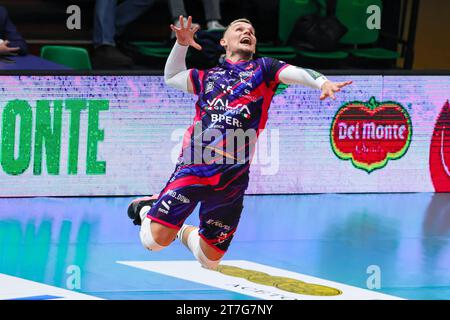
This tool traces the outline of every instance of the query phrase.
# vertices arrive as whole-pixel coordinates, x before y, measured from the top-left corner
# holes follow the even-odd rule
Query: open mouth
[[[241,39],[240,42],[242,44],[251,45],[251,43],[252,43],[250,38],[249,37],[245,37]]]

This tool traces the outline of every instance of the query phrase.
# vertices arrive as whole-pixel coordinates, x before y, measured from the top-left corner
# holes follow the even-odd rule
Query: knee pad
[[[163,246],[157,243],[154,239],[151,230],[151,226],[150,228],[151,220],[148,218],[146,216],[142,222],[140,232],[140,237],[142,245],[147,249],[151,251],[159,251],[165,248],[165,246]]]
[[[219,264],[221,260],[222,259],[216,260],[211,260],[207,257],[206,256],[201,248],[200,243],[200,237],[196,229],[189,234],[187,241],[188,239],[188,246],[191,250],[195,257],[200,263],[202,266],[208,269],[216,269]]]

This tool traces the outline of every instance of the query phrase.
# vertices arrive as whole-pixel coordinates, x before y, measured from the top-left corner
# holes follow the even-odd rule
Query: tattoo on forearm
[[[304,70],[315,80],[319,79],[317,78],[323,77],[323,73],[322,75],[321,73],[311,69],[302,68],[300,67],[296,67],[303,70]]]

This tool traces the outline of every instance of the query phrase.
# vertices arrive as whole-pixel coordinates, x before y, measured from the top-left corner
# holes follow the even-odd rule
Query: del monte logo
[[[354,101],[344,104],[337,112],[333,120],[331,128],[331,145],[334,152],[341,160],[351,160],[351,162],[356,168],[364,170],[369,173],[375,170],[385,167],[389,160],[395,160],[401,158],[406,152],[410,144],[412,133],[412,127],[410,117],[407,111],[400,103],[391,101],[377,102],[374,96],[367,102]]]

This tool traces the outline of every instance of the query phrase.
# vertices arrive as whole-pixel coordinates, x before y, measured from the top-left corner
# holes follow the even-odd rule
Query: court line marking
[[[9,299],[5,299],[8,300],[53,300],[63,298],[59,296],[45,295],[39,295],[37,296],[32,296],[20,297]]]
[[[29,299],[34,297],[41,298],[45,296],[54,298],[51,300],[103,300],[97,297],[72,291],[33,281],[0,273],[0,300],[24,299],[28,298]]]
[[[288,292],[272,286],[255,283],[243,278],[227,275],[214,271],[202,268],[197,261],[116,261],[117,263],[161,274],[214,287],[225,290],[230,291],[257,298],[271,300],[404,300],[402,298],[374,291],[306,275],[245,260],[223,260],[220,265],[232,266],[249,270],[264,272],[274,276],[287,277],[309,283],[335,288],[343,292],[339,295],[335,296],[314,296]]]

